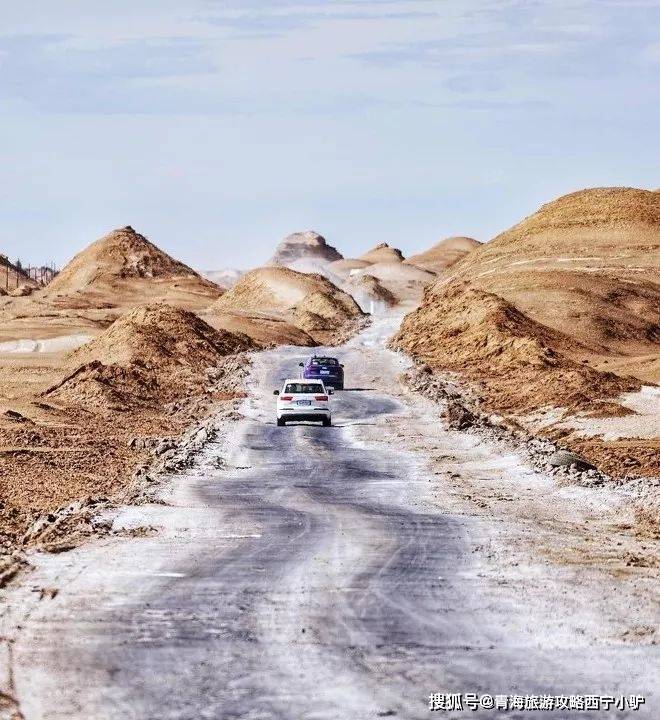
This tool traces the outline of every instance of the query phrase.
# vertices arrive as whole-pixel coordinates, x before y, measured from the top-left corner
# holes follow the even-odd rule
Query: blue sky
[[[115,227],[131,224],[170,253],[199,268],[250,267],[266,261],[277,241],[290,232],[315,228],[347,255],[356,255],[378,242],[388,242],[411,254],[455,233],[487,240],[559,194],[599,184],[660,187],[660,0],[350,0],[293,2],[266,0],[25,0],[0,6],[0,252],[32,262],[54,260],[62,264],[86,244]]]

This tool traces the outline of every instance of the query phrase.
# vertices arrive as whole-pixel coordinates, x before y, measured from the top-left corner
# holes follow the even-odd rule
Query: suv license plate
[[[311,406],[311,401],[309,400],[298,400],[297,403],[299,405]]]

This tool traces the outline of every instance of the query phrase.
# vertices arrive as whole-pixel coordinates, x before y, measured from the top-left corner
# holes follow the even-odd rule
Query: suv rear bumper
[[[328,419],[332,416],[330,410],[318,409],[310,409],[305,410],[283,410],[278,413],[278,419],[293,420],[320,421],[324,419]]]

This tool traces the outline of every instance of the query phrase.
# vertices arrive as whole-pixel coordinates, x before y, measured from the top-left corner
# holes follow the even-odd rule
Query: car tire
[[[277,426],[278,426],[282,427],[286,425],[286,421],[282,418],[277,418]]]
[[[331,426],[331,418],[324,418],[322,422],[322,423],[324,427],[327,427]]]

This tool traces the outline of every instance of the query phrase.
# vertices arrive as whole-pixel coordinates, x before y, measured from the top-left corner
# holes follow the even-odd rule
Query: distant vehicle
[[[281,390],[275,390],[274,395],[278,396],[277,403],[277,425],[282,426],[291,421],[307,421],[322,422],[323,426],[331,426],[331,411],[329,401],[329,396],[332,392],[332,388],[326,388],[322,381],[309,381],[299,379],[286,379]]]
[[[298,365],[303,368],[302,377],[306,379],[321,379],[325,385],[340,390],[344,390],[344,365],[340,364],[337,358],[325,356],[312,356],[305,362]]]

